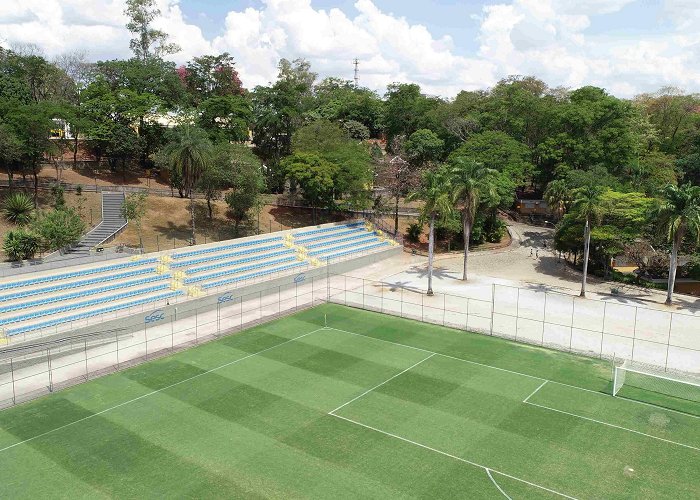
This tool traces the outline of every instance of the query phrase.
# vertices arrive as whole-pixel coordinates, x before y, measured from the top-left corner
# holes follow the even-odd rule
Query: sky
[[[688,92],[700,92],[700,0],[225,0],[156,0],[162,13],[156,22],[183,50],[169,58],[180,64],[198,55],[228,52],[235,58],[244,86],[252,88],[275,80],[279,58],[306,58],[320,77],[331,76],[353,79],[353,59],[359,59],[360,84],[382,93],[391,82],[417,82],[427,94],[451,98],[461,90],[487,89],[509,75],[535,75],[554,87],[599,86],[620,97],[630,97],[643,92],[654,92],[664,86],[676,86]],[[18,44],[35,44],[50,58],[67,52],[82,51],[92,60],[129,57],[129,34],[124,27],[126,19],[123,13],[125,0],[0,0],[0,44],[9,48]]]

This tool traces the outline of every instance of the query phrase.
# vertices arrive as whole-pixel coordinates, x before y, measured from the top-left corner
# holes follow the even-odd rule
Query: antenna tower
[[[354,84],[356,88],[359,86],[359,61],[356,57],[353,61],[354,67]]]

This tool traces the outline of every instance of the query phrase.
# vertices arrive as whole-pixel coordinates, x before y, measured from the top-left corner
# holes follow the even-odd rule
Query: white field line
[[[668,408],[660,407],[660,406],[619,396],[614,396],[598,391],[580,387],[523,373],[498,367],[477,362],[444,354],[413,346],[366,335],[336,328],[327,327],[326,330],[332,330],[396,345],[428,353],[433,353],[439,356],[448,358],[475,365],[526,377],[544,381],[548,383],[559,385],[605,397],[613,397],[619,400],[622,399],[628,402],[639,404],[657,409],[657,410],[670,412],[692,418],[700,419],[700,415],[695,415]]]
[[[367,390],[350,400],[346,402],[334,409],[327,413],[332,414],[337,411],[351,403],[359,399],[369,393],[389,382],[412,369],[434,356],[436,354],[430,354],[430,355],[407,368],[387,379],[373,387]]]
[[[535,403],[524,401],[524,403],[530,405],[563,414],[575,417],[602,425],[607,426],[636,434],[660,441],[679,446],[695,450],[700,452],[700,448],[690,445],[670,440],[635,430],[587,417],[572,413]]]
[[[523,479],[516,477],[468,460],[449,453],[403,437],[368,425],[334,413],[330,413],[329,415],[376,432],[399,440],[419,447],[450,458],[484,470],[493,472],[500,475],[531,486],[560,496],[572,500],[577,500],[576,498]]]
[[[541,377],[534,376],[502,368],[456,357],[425,349],[405,344],[395,342],[370,336],[331,327],[327,327],[326,330],[332,330],[353,335],[371,339],[396,345],[448,358],[471,364],[505,372],[543,381],[550,381]]]
[[[534,391],[523,400],[523,403],[525,403],[535,394],[549,381],[545,380],[541,385],[537,387]]]
[[[496,487],[503,495],[503,496],[509,500],[513,500],[512,499],[500,486],[495,480],[491,474],[491,473],[490,469],[486,468],[486,472],[489,478]]]
[[[81,422],[86,421],[95,417],[140,400],[174,387],[240,362],[268,351],[289,343],[322,330],[325,328],[319,328],[267,348],[226,363],[206,371],[179,381],[162,388],[147,393],[85,417],[68,423],[50,430],[18,442],[0,449],[0,453],[15,447],[53,433]]]

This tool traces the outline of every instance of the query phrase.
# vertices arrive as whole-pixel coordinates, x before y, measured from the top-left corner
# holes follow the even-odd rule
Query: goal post
[[[666,371],[660,367],[627,360],[619,361],[615,360],[613,364],[613,380],[612,395],[633,399],[660,406],[667,407],[694,414],[700,414],[700,375],[674,371]]]

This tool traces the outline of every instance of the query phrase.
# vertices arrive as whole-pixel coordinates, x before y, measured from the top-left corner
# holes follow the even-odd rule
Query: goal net
[[[648,403],[676,409],[693,414],[700,414],[700,376],[681,372],[667,371],[655,366],[625,360],[621,362],[614,362],[613,386],[612,395],[641,400]]]

